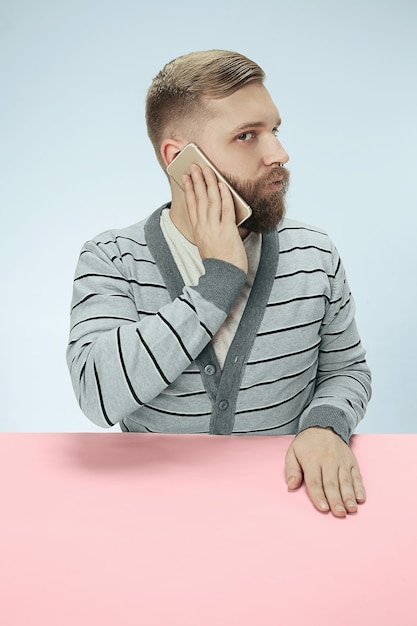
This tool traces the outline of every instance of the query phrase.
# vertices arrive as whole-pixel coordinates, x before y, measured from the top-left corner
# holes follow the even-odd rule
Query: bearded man
[[[370,374],[354,317],[354,304],[338,252],[324,230],[285,217],[285,194],[289,184],[288,156],[278,138],[281,116],[264,84],[265,74],[258,64],[238,53],[220,49],[190,53],[167,63],[151,83],[146,100],[146,126],[158,160],[168,178],[172,199],[145,219],[125,229],[107,231],[84,244],[75,275],[67,359],[76,396],[85,415],[101,427],[119,426],[123,432],[158,433],[200,433],[224,435],[295,435],[286,455],[285,470],[289,489],[297,489],[304,479],[310,499],[318,510],[340,516],[355,512],[366,496],[357,461],[348,444],[358,422],[363,418],[371,393]],[[192,165],[179,184],[170,177],[166,169],[188,143],[196,143],[224,177],[252,208],[251,217],[237,226],[233,197],[228,186],[218,180],[212,168]]]

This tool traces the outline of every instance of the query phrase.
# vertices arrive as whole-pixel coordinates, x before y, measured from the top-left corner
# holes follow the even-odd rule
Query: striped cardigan
[[[338,253],[328,236],[322,230],[285,218],[277,229],[264,235],[260,263],[246,308],[222,370],[218,363],[210,341],[225,320],[245,282],[245,274],[234,265],[215,259],[204,260],[205,273],[194,287],[185,286],[161,231],[159,214],[166,205],[146,219],[126,229],[109,231],[87,242],[81,251],[74,282],[67,360],[75,393],[82,411],[96,424],[108,428],[118,423],[123,431],[170,433],[248,434],[254,435],[293,434],[311,426],[330,427],[347,442],[364,413],[370,396],[370,374],[354,319],[354,304]]]

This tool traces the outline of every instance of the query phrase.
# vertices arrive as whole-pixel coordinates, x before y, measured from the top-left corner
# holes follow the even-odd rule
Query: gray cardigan
[[[271,435],[296,433],[310,426],[330,427],[347,442],[364,413],[371,394],[370,374],[354,319],[354,305],[338,253],[330,239],[322,230],[285,218],[276,230],[263,235],[261,259],[247,305],[222,370],[219,366],[210,340],[225,320],[245,282],[245,274],[233,265],[214,259],[204,260],[205,273],[195,287],[185,287],[160,228],[160,214],[165,205],[146,219],[125,229],[108,231],[87,242],[81,252],[74,280],[70,336],[67,359],[75,392],[82,411],[95,423],[106,428],[119,423],[122,430],[140,432]]]

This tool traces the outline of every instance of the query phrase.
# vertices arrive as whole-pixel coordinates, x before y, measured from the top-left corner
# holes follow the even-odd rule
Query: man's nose
[[[271,165],[275,163],[279,163],[283,165],[289,161],[289,156],[276,136],[272,136],[269,141],[265,151],[264,158],[264,163],[267,165]]]

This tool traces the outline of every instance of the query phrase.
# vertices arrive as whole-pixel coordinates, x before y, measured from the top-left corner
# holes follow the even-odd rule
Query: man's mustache
[[[260,178],[256,181],[251,181],[250,185],[251,187],[268,185],[277,182],[282,182],[283,187],[280,193],[285,193],[288,189],[290,177],[290,171],[284,167],[280,166],[275,168],[269,172],[264,178]],[[237,179],[230,175],[223,173],[223,175],[227,182],[233,187],[239,187],[239,183]]]
[[[266,185],[274,183],[278,181],[283,183],[283,189],[287,189],[289,182],[290,174],[289,170],[288,170],[283,167],[278,167],[273,170],[266,176],[264,181]]]

